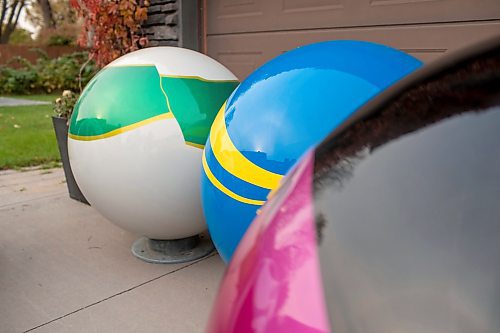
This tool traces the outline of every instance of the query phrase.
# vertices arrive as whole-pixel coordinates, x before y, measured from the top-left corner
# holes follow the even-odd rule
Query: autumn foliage
[[[147,8],[150,3],[146,0],[71,0],[71,5],[77,10],[78,15],[84,19],[84,25],[78,41],[81,46],[89,49],[91,58],[95,61],[98,66],[102,67],[120,56],[143,47],[147,45],[148,41],[141,29],[141,25],[147,18]]]

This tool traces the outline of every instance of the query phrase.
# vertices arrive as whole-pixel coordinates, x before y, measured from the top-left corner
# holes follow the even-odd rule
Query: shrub
[[[32,43],[33,41],[32,37],[30,32],[24,29],[18,27],[14,30],[9,39],[9,44],[12,45],[24,45]]]
[[[59,46],[76,45],[76,39],[81,29],[80,25],[76,24],[70,24],[66,23],[62,25],[57,27],[57,29],[41,28],[36,38],[36,45]]]
[[[35,64],[32,64],[25,59],[20,57],[16,57],[7,65],[0,66],[0,94],[24,94],[44,92],[49,93],[66,89],[76,91],[80,90],[79,78],[82,65],[87,61],[89,55],[85,52],[79,52],[50,59],[41,52],[39,58]],[[94,63],[90,62],[83,68],[81,75],[82,82],[83,87],[97,71]],[[13,68],[8,66],[16,61],[20,68]]]
[[[53,35],[49,37],[48,42],[48,46],[68,46],[73,44],[73,39],[70,37],[62,35]]]

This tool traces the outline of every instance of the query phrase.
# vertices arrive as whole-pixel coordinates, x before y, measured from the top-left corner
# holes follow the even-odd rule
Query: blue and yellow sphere
[[[257,211],[265,202],[270,191],[278,187],[282,178],[307,149],[317,144],[354,111],[392,84],[421,66],[421,62],[410,55],[386,46],[360,41],[329,41],[304,46],[282,54],[256,70],[232,93],[217,115],[203,153],[201,187],[203,211],[213,240],[223,259],[228,261],[248,226],[255,216]]]
[[[220,107],[238,84],[236,77],[225,67],[209,57],[197,52],[181,48],[167,47],[157,47],[136,51],[123,56],[106,66],[88,83],[76,105],[70,123],[68,141],[69,156],[75,178],[82,192],[95,209],[112,222],[127,230],[152,239],[177,239],[196,235],[206,229],[200,201],[200,176],[202,149],[213,121]]]

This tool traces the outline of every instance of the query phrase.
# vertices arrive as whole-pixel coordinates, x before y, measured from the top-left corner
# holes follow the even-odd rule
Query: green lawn
[[[60,158],[51,119],[52,113],[52,105],[47,105],[28,106],[8,107],[0,107],[0,170],[5,169],[17,168],[40,165],[52,166],[61,159]],[[28,96],[7,96],[10,97],[17,97],[37,100],[52,101],[58,97],[55,95],[32,95]]]

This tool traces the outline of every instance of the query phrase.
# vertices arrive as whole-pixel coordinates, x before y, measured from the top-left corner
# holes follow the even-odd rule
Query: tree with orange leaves
[[[90,53],[90,58],[94,60],[100,68],[117,58],[125,54],[146,46],[148,42],[147,38],[141,29],[141,25],[147,18],[147,8],[150,2],[146,0],[71,0],[72,5],[84,20],[83,28],[79,38],[79,44],[84,47],[88,48]]]

